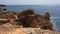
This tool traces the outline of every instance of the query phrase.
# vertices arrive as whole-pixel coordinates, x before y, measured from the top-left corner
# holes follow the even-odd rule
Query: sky
[[[60,0],[0,0],[0,4],[12,5],[60,5]]]

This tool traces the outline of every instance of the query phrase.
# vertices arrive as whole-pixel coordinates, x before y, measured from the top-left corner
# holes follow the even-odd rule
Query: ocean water
[[[53,25],[54,30],[60,32],[60,6],[50,6],[38,5],[6,5],[6,7],[4,7],[8,10],[15,11],[22,11],[28,9],[34,9],[35,13],[39,14],[43,14],[43,15],[47,12],[51,13],[50,14],[50,18]]]

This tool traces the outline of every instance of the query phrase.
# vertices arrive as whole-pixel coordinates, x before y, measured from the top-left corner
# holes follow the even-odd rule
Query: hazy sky
[[[0,0],[0,4],[12,5],[60,5],[60,0]]]

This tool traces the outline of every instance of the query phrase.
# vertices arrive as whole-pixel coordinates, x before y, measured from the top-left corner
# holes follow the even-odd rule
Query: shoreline
[[[53,27],[51,22],[50,21],[50,15],[47,11],[45,15],[40,15],[35,13],[34,10],[28,9],[29,10],[25,10],[21,12],[14,12],[10,11],[12,12],[6,11],[8,12],[3,12],[0,14],[0,18],[2,18],[0,21],[2,24],[1,23],[2,26],[0,27],[8,27],[6,26],[10,27],[14,26],[12,27],[16,26],[20,28],[21,28],[20,26],[22,25],[22,28],[29,28],[29,27],[34,28],[40,28],[44,30],[52,30],[48,32],[50,32],[53,31]],[[17,16],[17,17],[16,18],[16,16]],[[18,30],[19,30],[19,29],[18,28]],[[44,32],[44,31],[43,30],[43,32]],[[12,31],[12,33],[13,33],[13,32]],[[54,33],[55,33],[56,32],[54,32]],[[48,34],[49,34],[50,33],[48,33]]]

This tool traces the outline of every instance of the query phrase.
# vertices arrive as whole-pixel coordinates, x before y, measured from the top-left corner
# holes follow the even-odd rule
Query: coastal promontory
[[[0,13],[0,34],[59,34],[59,33],[54,31],[53,26],[53,25],[50,21],[50,14],[51,13],[47,12],[43,15],[37,14],[33,11],[35,10],[27,9],[29,10],[23,10],[22,12],[18,12],[8,11],[4,11]]]

